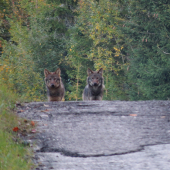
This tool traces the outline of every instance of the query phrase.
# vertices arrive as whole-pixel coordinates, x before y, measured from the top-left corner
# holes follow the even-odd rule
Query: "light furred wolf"
[[[58,68],[55,72],[51,72],[46,69],[44,71],[45,78],[45,82],[47,90],[47,93],[48,101],[60,101],[64,100],[65,89],[60,76],[61,72],[60,68]]]
[[[103,96],[104,88],[105,88],[104,83],[103,72],[103,68],[102,68],[98,71],[92,71],[89,67],[87,70],[88,77],[87,78],[87,84],[84,90],[82,95],[83,101],[92,100],[102,100]]]

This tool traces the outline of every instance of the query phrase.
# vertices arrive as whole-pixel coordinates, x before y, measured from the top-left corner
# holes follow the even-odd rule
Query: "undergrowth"
[[[18,100],[19,103],[21,99],[13,92],[7,89],[4,85],[0,84],[0,170],[29,170],[33,167],[33,163],[31,161],[31,152],[28,147],[23,145],[20,141],[18,137],[18,132],[14,131],[14,128],[19,126],[20,122],[21,122],[20,118],[16,115],[14,111],[15,109],[15,105]]]

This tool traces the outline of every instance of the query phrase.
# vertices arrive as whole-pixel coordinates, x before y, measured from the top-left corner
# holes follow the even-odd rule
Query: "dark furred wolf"
[[[64,100],[65,89],[60,76],[61,71],[59,67],[55,72],[51,72],[46,69],[44,71],[45,78],[45,82],[47,90],[47,93],[48,101],[59,101]]]
[[[102,68],[98,71],[92,71],[92,70],[88,68],[87,71],[88,76],[87,79],[87,84],[84,90],[82,95],[83,101],[90,100],[102,100],[104,88],[105,88],[104,83],[104,79],[102,75],[103,74],[103,70]]]

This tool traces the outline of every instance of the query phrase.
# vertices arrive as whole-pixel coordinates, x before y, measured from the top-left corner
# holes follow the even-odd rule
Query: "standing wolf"
[[[55,72],[51,72],[46,69],[44,71],[45,78],[45,82],[47,90],[47,93],[48,101],[59,101],[64,100],[65,89],[60,76],[61,71],[59,67]]]
[[[83,101],[90,100],[102,100],[104,88],[105,88],[104,83],[104,79],[102,75],[103,74],[103,70],[102,68],[98,71],[92,71],[92,70],[88,68],[87,71],[88,76],[87,79],[87,84],[84,90],[82,95]]]

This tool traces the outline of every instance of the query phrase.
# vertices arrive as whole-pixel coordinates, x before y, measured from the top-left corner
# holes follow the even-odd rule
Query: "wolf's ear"
[[[102,75],[103,73],[103,68],[102,68],[97,72]]]
[[[89,68],[87,70],[88,77],[89,76],[94,72]]]
[[[61,71],[59,67],[55,72],[55,74],[57,74],[60,78]]]
[[[49,76],[47,75],[51,73],[46,69],[44,69],[44,73],[45,77]]]

